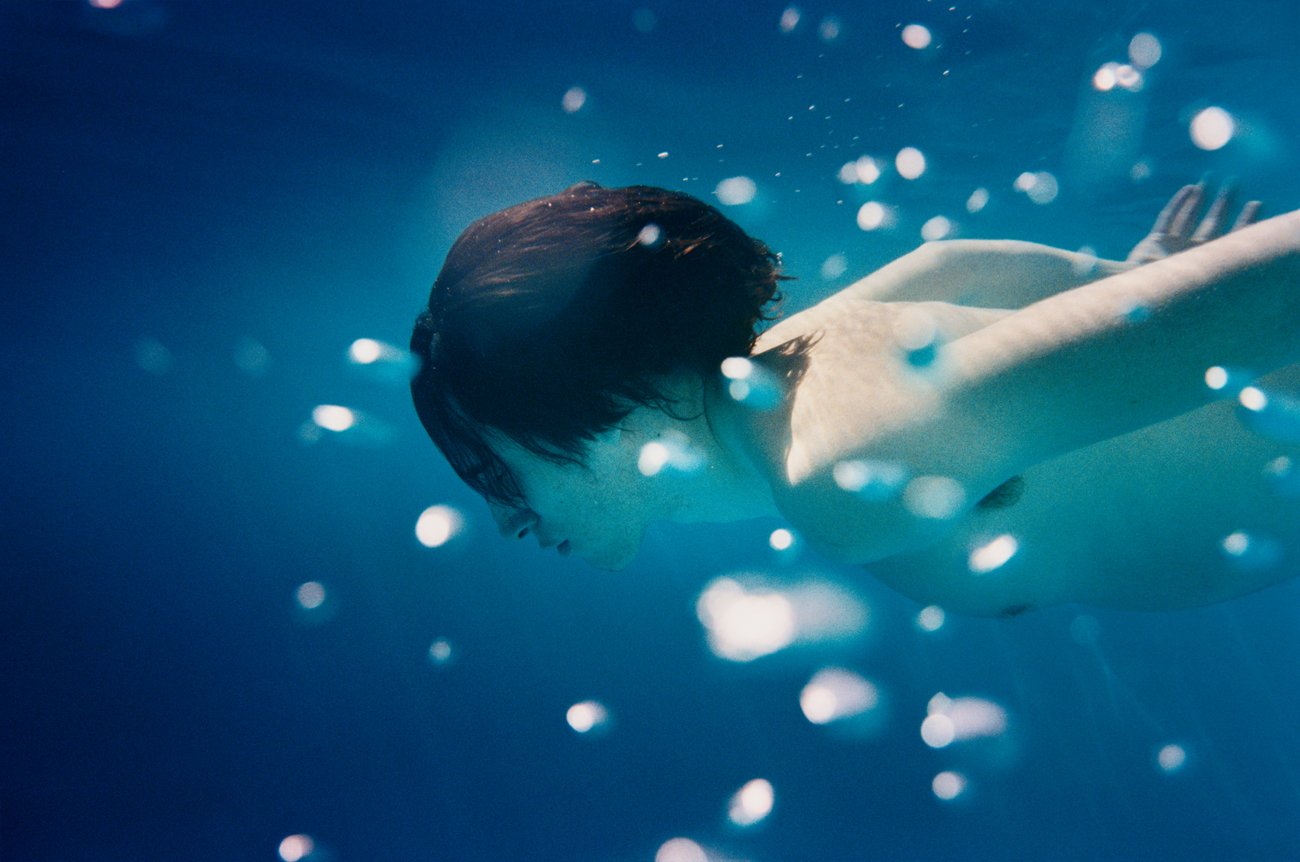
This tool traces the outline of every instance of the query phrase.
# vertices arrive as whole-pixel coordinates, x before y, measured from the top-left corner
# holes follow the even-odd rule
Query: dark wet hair
[[[686,194],[645,186],[608,189],[585,182],[552,196],[523,203],[476,221],[456,240],[432,289],[428,306],[418,317],[409,347],[422,366],[411,384],[414,403],[424,427],[462,479],[490,500],[514,505],[523,501],[516,481],[488,444],[493,433],[504,435],[535,454],[557,462],[580,463],[583,443],[613,426],[639,405],[671,406],[661,386],[665,376],[690,371],[710,380],[724,358],[752,352],[758,322],[774,318],[764,308],[778,297],[778,257],[714,208]]]

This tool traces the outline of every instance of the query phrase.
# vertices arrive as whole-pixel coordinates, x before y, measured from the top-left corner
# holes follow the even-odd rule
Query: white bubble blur
[[[944,624],[946,620],[946,615],[942,608],[936,605],[929,605],[917,613],[916,622],[917,627],[926,632],[934,632],[941,628]]]
[[[901,177],[910,180],[919,178],[926,171],[926,160],[923,154],[917,149],[913,147],[904,147],[897,154],[895,158],[895,167]]]
[[[446,638],[438,638],[432,642],[428,651],[429,658],[432,663],[436,665],[444,665],[450,663],[454,656],[454,652],[451,644]]]
[[[784,528],[778,528],[771,533],[769,537],[769,545],[773,550],[780,551],[788,550],[794,543],[795,538],[793,533],[789,530]]]
[[[708,856],[704,849],[697,843],[690,839],[682,837],[670,839],[660,846],[654,857],[654,862],[709,862]]]
[[[1236,121],[1227,111],[1219,107],[1208,107],[1197,113],[1190,123],[1189,131],[1192,141],[1198,148],[1209,151],[1220,149],[1230,141],[1236,132]]]
[[[955,728],[951,718],[941,713],[935,713],[927,716],[923,721],[920,730],[921,737],[925,744],[932,748],[942,748],[952,743],[955,737]]]
[[[1045,171],[1025,172],[1019,175],[1014,185],[1015,189],[1025,193],[1034,203],[1042,205],[1053,202],[1059,194],[1059,183],[1053,174]]]
[[[966,207],[967,211],[973,214],[982,210],[988,203],[990,199],[990,194],[986,188],[981,187],[974,190],[966,202]]]
[[[356,414],[350,409],[337,405],[319,405],[312,410],[312,421],[321,428],[336,432],[343,432],[353,427],[356,421]]]
[[[1018,542],[1014,537],[1008,534],[1003,534],[972,550],[969,556],[968,563],[969,570],[976,574],[983,574],[996,570],[1008,562],[1016,553],[1018,549]]]
[[[832,468],[832,477],[838,487],[845,491],[862,497],[868,500],[880,502],[894,498],[902,491],[910,476],[908,469],[902,463],[873,460],[863,460],[855,459],[837,462]]]
[[[360,338],[351,343],[347,352],[347,359],[354,375],[371,382],[389,385],[407,385],[417,369],[418,363],[414,356],[407,350],[372,338]]]
[[[697,614],[708,632],[709,645],[716,656],[732,661],[745,662],[779,651],[793,642],[797,633],[795,608],[788,598],[775,590],[764,589],[748,590],[735,580],[724,578],[712,582],[702,594],[697,604]]]
[[[1275,389],[1267,391],[1256,386],[1247,386],[1238,392],[1238,401],[1243,409],[1236,412],[1238,417],[1253,433],[1280,442],[1291,444],[1300,443],[1300,398],[1294,394]]]
[[[876,708],[880,702],[880,695],[876,686],[857,674],[841,668],[829,667],[818,671],[803,688],[800,695],[800,707],[807,720],[813,724],[824,725],[835,721],[856,717]]]
[[[461,532],[464,524],[464,519],[459,511],[451,507],[443,505],[434,505],[425,509],[418,517],[415,527],[415,536],[422,545],[429,548],[441,547]]]
[[[842,29],[842,22],[836,16],[827,16],[821,23],[818,30],[819,36],[823,41],[829,43],[834,41],[840,37]]]
[[[604,705],[594,700],[587,700],[572,705],[566,712],[566,721],[575,732],[584,734],[604,726],[609,721],[609,713]]]
[[[823,280],[832,281],[841,277],[847,271],[848,263],[846,255],[839,253],[830,256],[823,262],[820,273]]]
[[[283,862],[299,862],[312,854],[314,850],[314,842],[310,836],[303,834],[289,835],[281,841],[278,848],[278,853]]]
[[[697,471],[703,465],[703,457],[684,433],[676,430],[668,430],[658,440],[650,441],[641,447],[638,458],[638,469],[641,474],[648,477],[657,475],[667,468],[680,473],[687,473]]]
[[[647,223],[639,232],[637,238],[637,242],[641,245],[653,248],[657,247],[661,243],[662,237],[662,231],[660,227],[653,223]]]
[[[861,156],[853,163],[854,169],[857,176],[858,182],[865,184],[872,184],[878,180],[881,175],[881,170],[878,162],[873,158],[869,156]]]
[[[321,607],[326,599],[326,590],[320,582],[314,581],[309,581],[300,585],[295,592],[295,599],[302,608],[308,610],[314,610]]]
[[[931,44],[932,39],[932,35],[929,29],[922,25],[918,24],[909,24],[902,29],[901,33],[901,37],[904,44],[911,48],[919,50],[926,48]]]
[[[728,806],[728,819],[737,826],[746,827],[751,826],[761,821],[771,813],[774,802],[774,790],[770,782],[759,777],[748,782],[733,795]]]
[[[1162,47],[1157,37],[1148,32],[1140,32],[1133,37],[1128,46],[1128,55],[1131,62],[1139,69],[1146,69],[1152,67],[1160,60],[1162,53]]]
[[[960,773],[953,771],[944,771],[937,774],[932,781],[932,791],[937,798],[946,801],[954,800],[965,791],[967,784],[967,779]]]
[[[916,477],[909,482],[904,490],[903,499],[905,507],[918,517],[939,520],[945,520],[956,516],[965,504],[966,494],[960,483],[950,477],[925,475]]]
[[[869,609],[855,594],[837,584],[810,578],[776,589],[751,576],[743,583],[733,577],[721,577],[709,583],[697,600],[697,616],[705,629],[710,650],[719,658],[743,663],[774,653],[795,643],[822,643],[850,640],[865,631],[869,620]]]
[[[785,388],[779,377],[767,368],[745,357],[737,356],[725,359],[720,365],[721,372],[728,381],[728,394],[734,400],[754,409],[769,410],[780,404],[785,396]]]
[[[927,716],[921,727],[921,737],[932,748],[945,747],[953,742],[1001,736],[1006,730],[1008,725],[1007,712],[999,705],[986,699],[975,697],[950,698],[942,693],[937,693],[927,704]]]
[[[1182,746],[1175,744],[1167,744],[1158,750],[1156,760],[1160,769],[1167,773],[1173,773],[1178,771],[1185,765],[1188,755]]]
[[[955,225],[947,218],[941,215],[933,217],[925,222],[921,229],[921,235],[923,240],[928,242],[940,240],[947,238],[955,232]]]
[[[790,33],[794,31],[800,22],[802,15],[801,10],[797,7],[792,6],[785,9],[782,14],[779,23],[780,30],[784,33]]]
[[[885,206],[875,201],[870,201],[863,204],[859,209],[856,219],[859,228],[865,231],[873,230],[887,226],[890,220],[890,212]]]
[[[587,99],[587,92],[581,87],[577,86],[573,86],[564,93],[561,103],[562,109],[567,113],[575,113],[581,109],[585,104]]]
[[[730,206],[742,205],[751,202],[757,193],[757,184],[747,176],[737,176],[721,180],[715,188],[714,194],[722,204]]]

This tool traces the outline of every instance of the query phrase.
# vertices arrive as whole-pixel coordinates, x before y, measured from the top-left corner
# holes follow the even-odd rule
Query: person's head
[[[518,472],[501,457],[511,451],[560,467],[585,467],[591,444],[640,407],[672,410],[674,397],[665,382],[687,376],[712,381],[725,357],[749,354],[768,304],[777,298],[778,257],[711,206],[685,194],[643,186],[609,189],[585,182],[552,196],[520,204],[474,222],[452,247],[415,326],[410,346],[421,367],[411,383],[415,406],[425,428],[460,477],[502,512],[528,508]]]

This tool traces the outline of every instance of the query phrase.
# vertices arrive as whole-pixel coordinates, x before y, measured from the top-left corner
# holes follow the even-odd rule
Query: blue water
[[[3,88],[3,452],[0,855],[4,860],[275,860],[286,836],[310,835],[316,860],[651,860],[670,837],[690,838],[714,860],[1300,859],[1300,582],[1200,611],[1134,615],[1066,606],[998,621],[950,616],[937,632],[919,630],[916,604],[805,551],[773,552],[770,523],[654,529],[634,566],[614,576],[498,539],[482,504],[461,487],[422,432],[400,384],[345,359],[358,337],[402,344],[452,239],[473,217],[580,180],[668,185],[708,198],[724,178],[750,176],[758,194],[728,213],[783,254],[797,311],[919,244],[922,223],[943,214],[967,237],[1017,238],[1123,256],[1178,185],[1212,171],[1278,212],[1300,206],[1300,13],[1294,1],[1047,4],[1022,0],[808,4],[797,27],[783,34],[781,2],[206,3],[128,0],[114,10],[77,2],[0,4]],[[865,635],[735,663],[710,652],[695,601],[713,578],[740,570],[789,581],[816,577],[854,591],[871,611]],[[1141,31],[1157,35],[1164,51],[1139,93],[1123,94],[1116,140],[1133,152],[1118,174],[1072,156],[1098,96],[1090,80]],[[798,699],[811,674],[830,664],[858,673],[882,694],[869,733],[809,723]],[[935,693],[985,698],[1007,713],[1002,735],[930,749],[918,732]],[[772,813],[748,829],[727,822],[728,799],[755,777],[773,786]],[[1240,133],[1219,151],[1194,147],[1188,123],[1208,105],[1237,117]],[[434,503],[462,512],[465,530],[436,549],[415,541],[415,518]],[[317,404],[346,405],[367,417],[349,438],[310,424]],[[865,154],[882,159],[887,175],[871,187],[836,180],[842,165]],[[575,733],[565,710],[595,698],[614,718],[601,732]],[[1022,172],[1052,172],[1061,192],[1046,204],[1012,188]],[[894,228],[864,233],[855,213],[870,198],[895,207]],[[887,169],[906,145],[926,154],[927,172],[909,183]],[[931,784],[945,770],[965,776],[965,793],[945,802]],[[935,43],[914,51],[898,35],[909,22],[928,26]],[[295,597],[309,581],[324,586],[325,603],[309,610]],[[1175,744],[1186,758],[1166,772],[1157,753]],[[974,214],[965,203],[982,186],[991,202]],[[576,86],[587,99],[571,114],[562,100]],[[450,645],[450,661],[429,658],[436,639]]]

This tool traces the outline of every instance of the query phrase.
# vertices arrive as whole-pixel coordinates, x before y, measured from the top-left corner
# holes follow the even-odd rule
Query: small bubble
[[[848,460],[837,462],[832,469],[833,481],[843,490],[874,502],[882,502],[893,498],[899,494],[911,476],[908,469],[900,463],[871,460]]]
[[[595,700],[587,700],[573,705],[566,711],[566,719],[571,728],[578,733],[583,734],[602,727],[607,724],[610,716],[605,706]]]
[[[746,783],[731,799],[728,809],[728,816],[732,823],[744,827],[754,825],[768,816],[772,810],[774,802],[774,790],[770,782],[760,777]]]
[[[932,39],[932,35],[928,28],[919,24],[908,24],[901,32],[902,41],[909,47],[918,50],[926,48],[931,44]]]
[[[780,30],[784,33],[790,33],[794,31],[800,22],[801,18],[801,10],[797,7],[792,6],[785,9],[782,14],[779,23]]]
[[[966,202],[966,208],[968,212],[973,214],[979,212],[988,204],[990,197],[988,190],[982,187],[975,189]]]
[[[1018,551],[1018,541],[1009,534],[1004,534],[973,550],[970,554],[968,564],[971,572],[977,574],[985,574],[1001,567],[1007,563]]]
[[[714,193],[722,204],[730,206],[742,205],[751,202],[756,195],[757,187],[756,183],[748,177],[738,176],[722,180],[715,188]]]
[[[680,837],[670,839],[660,846],[655,855],[654,862],[710,862],[707,854],[700,845],[688,838]]]
[[[949,237],[955,231],[955,226],[949,219],[940,215],[927,220],[921,228],[921,235],[923,240],[928,242],[941,240]]]
[[[317,581],[308,581],[299,586],[295,592],[295,599],[301,607],[308,610],[315,610],[324,604],[326,597],[325,587]]]
[[[904,505],[917,517],[939,520],[945,520],[953,517],[959,513],[964,505],[966,497],[964,489],[955,479],[943,476],[919,476],[908,483],[904,493]]]
[[[436,505],[426,508],[418,517],[414,531],[418,541],[427,548],[441,547],[461,532],[463,525],[463,518],[459,511],[451,507],[442,505]]]
[[[833,254],[824,261],[821,268],[821,276],[824,281],[832,281],[841,277],[847,270],[848,266],[847,257],[843,254]]]
[[[562,107],[565,112],[572,114],[582,109],[586,102],[587,98],[587,93],[582,87],[574,86],[565,92],[562,99]]]
[[[278,848],[278,853],[283,862],[299,862],[310,856],[314,850],[314,843],[310,836],[302,834],[288,836],[281,841]]]
[[[1162,47],[1157,37],[1147,32],[1140,32],[1133,37],[1128,46],[1128,55],[1131,62],[1140,69],[1146,69],[1152,67],[1160,60],[1162,53]]]
[[[437,665],[444,665],[449,663],[453,657],[453,648],[449,641],[440,637],[432,643],[428,651],[430,661]]]
[[[1177,744],[1169,744],[1162,747],[1157,754],[1157,762],[1160,768],[1167,773],[1173,773],[1178,771],[1186,764],[1187,756],[1185,749]]]
[[[819,27],[819,36],[824,42],[831,43],[840,37],[842,28],[841,20],[833,16],[829,16],[824,18]]]
[[[932,791],[937,798],[946,801],[954,800],[966,790],[967,780],[962,774],[952,771],[945,771],[937,774],[932,782]]]
[[[243,373],[250,377],[260,377],[265,374],[270,363],[270,354],[266,347],[260,343],[250,338],[242,338],[235,344],[234,359],[236,367]]]
[[[653,223],[648,223],[638,232],[637,242],[642,245],[651,248],[656,248],[661,244],[662,238],[662,231],[659,226]]]
[[[906,179],[911,180],[919,178],[926,170],[926,161],[924,155],[917,149],[913,147],[905,147],[898,152],[895,159],[895,166],[900,176]]]
[[[1196,114],[1190,125],[1189,131],[1194,144],[1204,150],[1216,150],[1225,146],[1232,138],[1236,131],[1236,121],[1227,111],[1218,107],[1209,107]]]
[[[936,605],[931,605],[924,608],[917,614],[916,621],[917,627],[927,632],[932,632],[936,631],[943,626],[946,620],[946,615],[942,608]]]
[[[778,551],[788,550],[794,543],[794,535],[789,529],[780,528],[773,531],[769,537],[769,544],[772,549]]]

